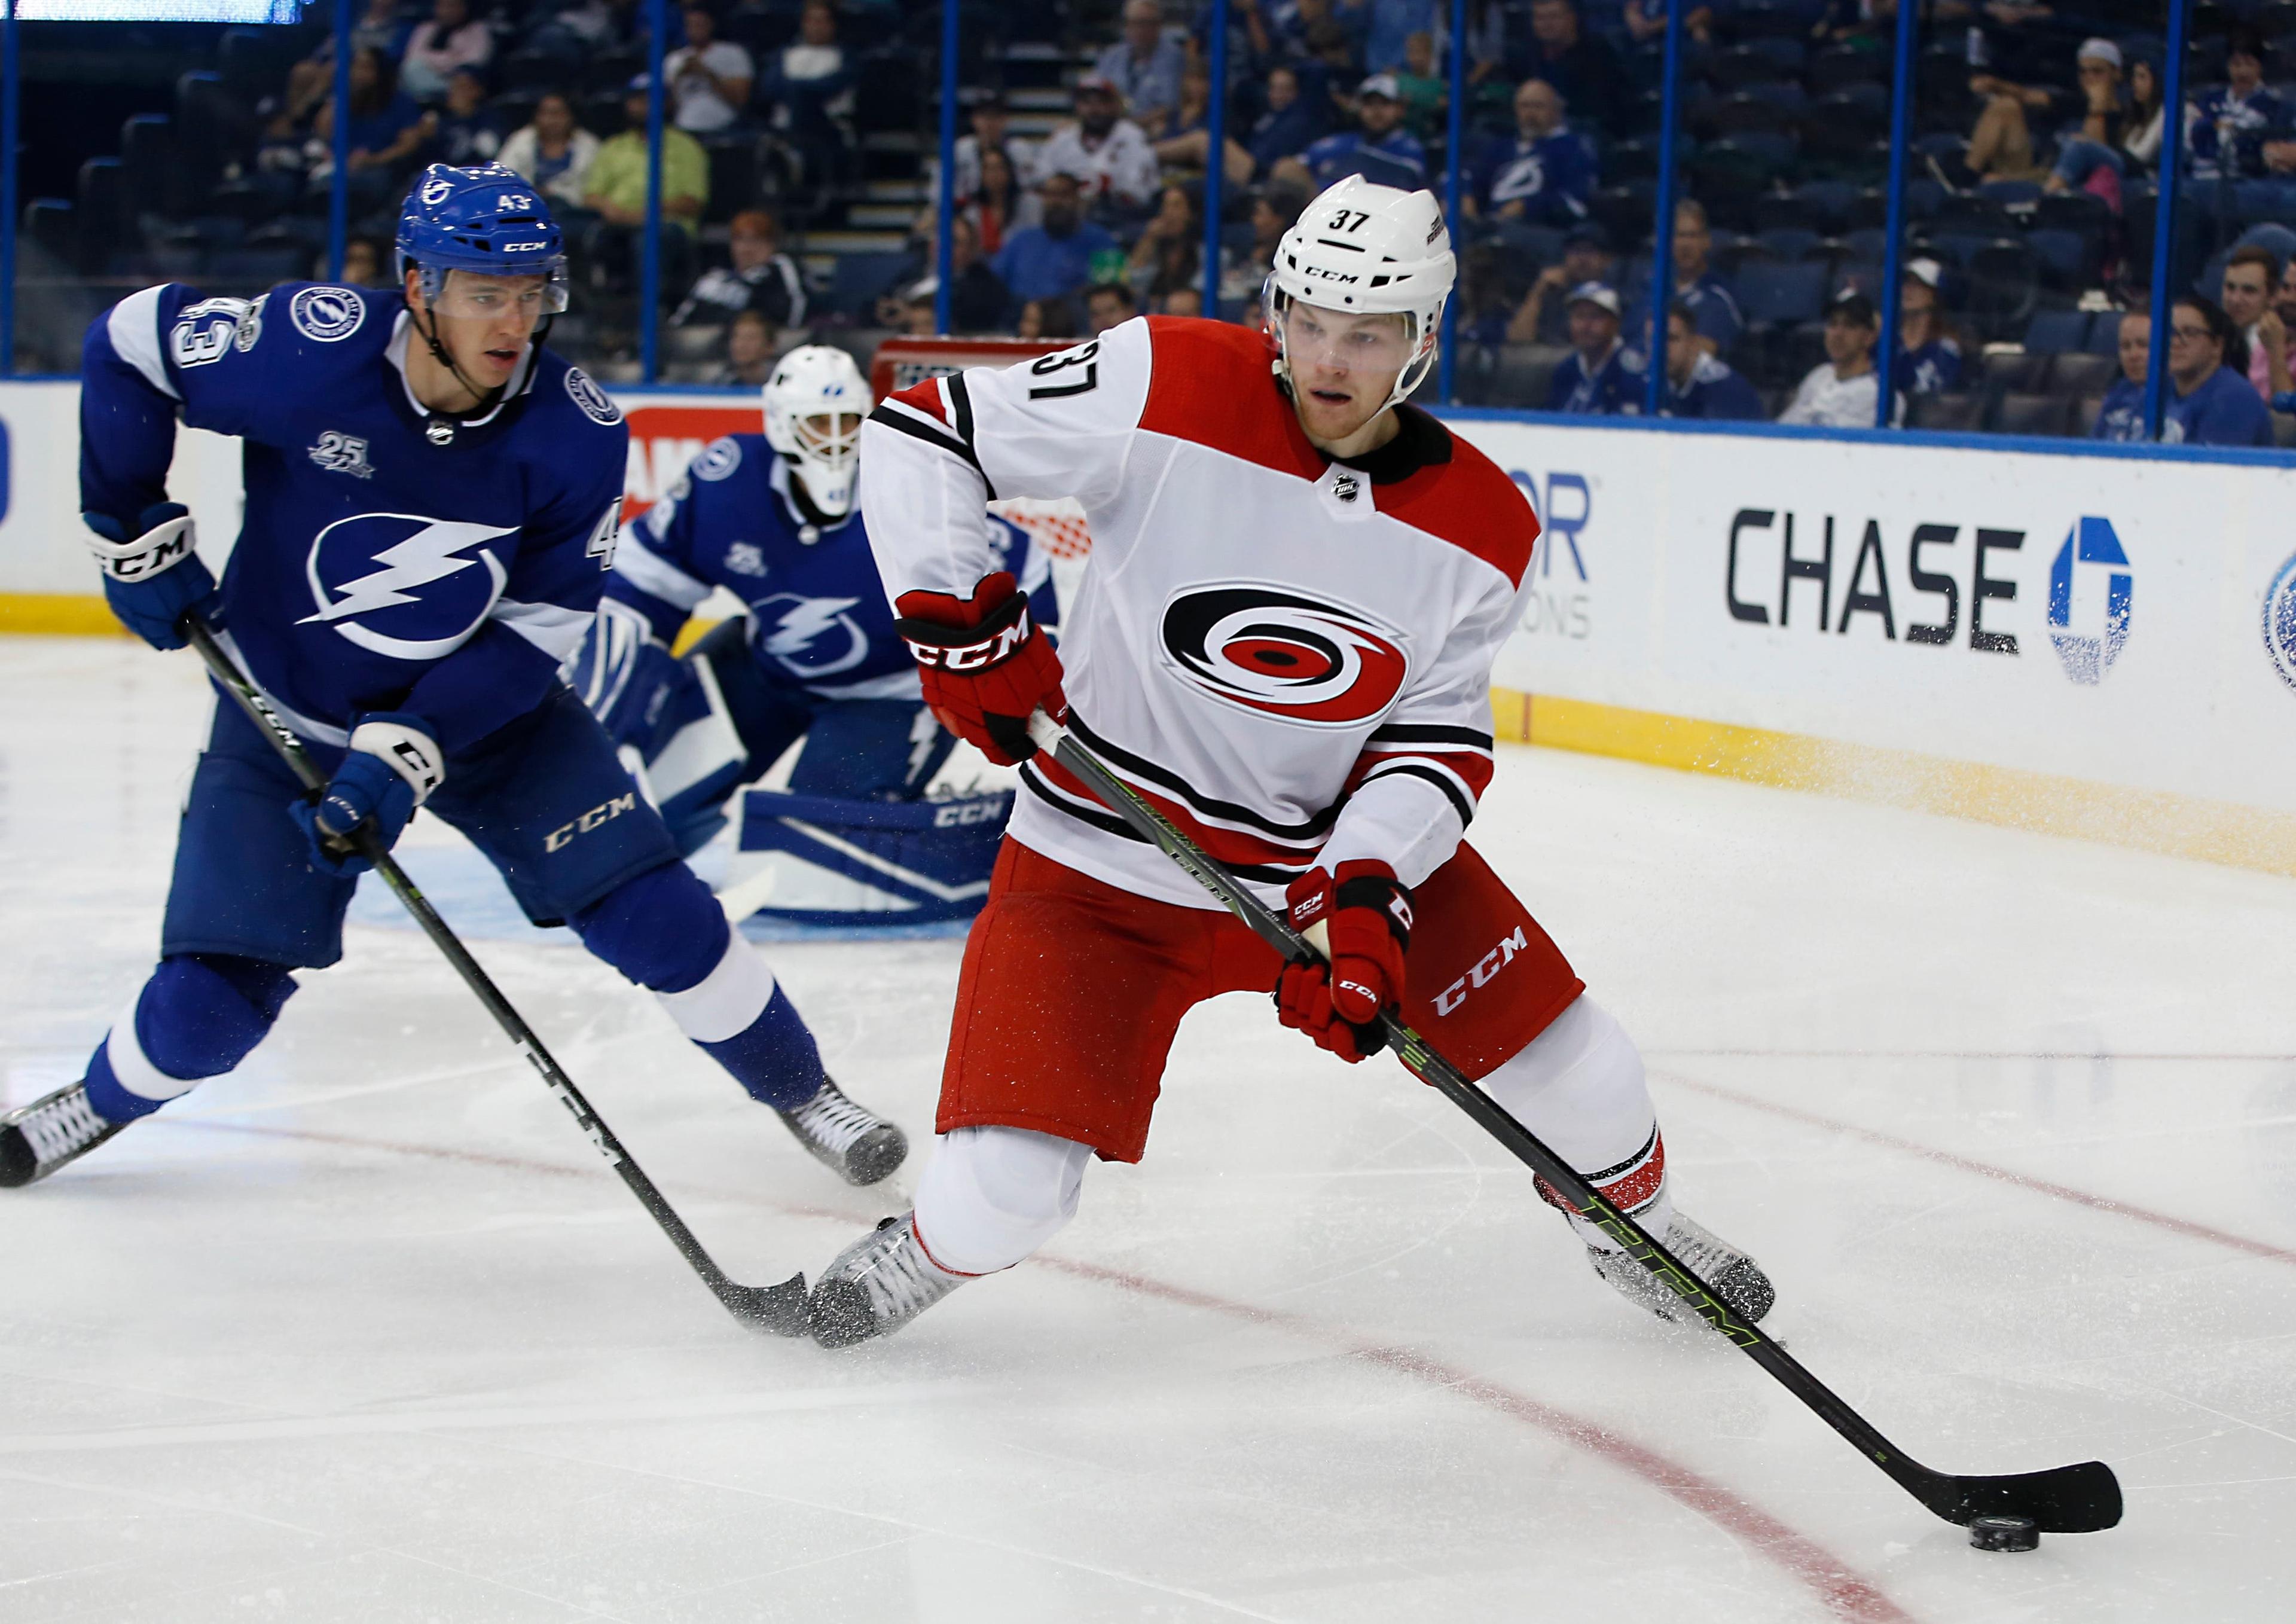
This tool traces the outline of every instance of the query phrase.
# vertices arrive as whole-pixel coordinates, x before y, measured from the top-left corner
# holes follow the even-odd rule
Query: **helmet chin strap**
[[[476,416],[482,416],[493,409],[509,387],[508,383],[484,390],[466,374],[438,336],[436,311],[429,309],[426,297],[426,308],[419,314],[410,303],[408,312],[413,326],[422,338],[432,358],[445,368],[472,398],[475,404],[463,412],[453,414],[432,411],[426,435],[434,444],[444,445],[452,441],[455,423]],[[539,349],[545,342],[554,316],[547,314],[540,318],[528,341],[528,349]],[[422,318],[426,314],[430,317],[427,325]]]

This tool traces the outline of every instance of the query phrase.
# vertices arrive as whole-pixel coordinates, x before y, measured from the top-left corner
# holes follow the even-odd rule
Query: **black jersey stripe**
[[[1383,742],[1433,744],[1448,743],[1488,753],[1494,750],[1494,738],[1491,734],[1469,727],[1423,724],[1390,724],[1375,729],[1368,735],[1368,742],[1374,744]]]
[[[1019,771],[1024,787],[1057,811],[1096,829],[1143,845],[1152,843],[1120,817],[1100,808],[1076,803],[1047,783],[1025,762]],[[1310,860],[1305,857],[1300,869],[1286,869],[1260,865],[1223,865],[1226,872],[1237,877],[1269,885],[1287,885],[1307,869]]]
[[[947,375],[942,381],[950,402],[956,432],[968,447],[972,446],[975,437],[973,410],[962,372]]]
[[[1241,824],[1276,840],[1292,842],[1319,841],[1331,829],[1340,811],[1336,804],[1297,824],[1279,823],[1241,805],[1204,796],[1173,772],[1101,738],[1072,713],[1068,726],[1090,750],[1108,762],[1176,796],[1201,816]]]
[[[1475,811],[1474,800],[1464,791],[1456,779],[1439,768],[1422,760],[1404,759],[1390,765],[1384,765],[1367,775],[1357,791],[1382,778],[1398,775],[1409,775],[1423,779],[1438,787],[1451,802],[1457,812],[1464,826],[1472,824]]]
[[[898,410],[890,399],[873,413],[870,420],[914,438],[925,445],[957,456],[981,476],[988,501],[997,500],[996,490],[970,445],[949,434],[929,418],[908,410]]]

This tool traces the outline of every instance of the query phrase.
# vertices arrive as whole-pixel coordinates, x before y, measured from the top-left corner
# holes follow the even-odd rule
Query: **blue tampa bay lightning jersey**
[[[317,740],[340,745],[362,714],[397,710],[423,718],[449,753],[468,746],[542,702],[594,617],[617,535],[628,431],[619,411],[586,374],[544,349],[530,349],[498,406],[434,444],[403,373],[411,323],[398,292],[289,283],[255,301],[209,298],[173,283],[134,293],[93,324],[84,349],[81,469],[82,510],[113,516],[132,536],[144,510],[163,501],[177,422],[242,439],[245,515],[222,582],[222,634],[291,725]]]
[[[718,586],[727,589],[749,608],[750,648],[769,678],[822,700],[918,698],[920,686],[912,653],[893,629],[893,612],[877,571],[857,497],[849,517],[831,526],[813,526],[792,504],[790,465],[758,432],[721,437],[704,450],[662,498],[627,528],[617,551],[606,594],[644,613],[658,639],[670,644],[692,611]],[[1000,518],[988,516],[991,541],[1029,598],[1040,625],[1056,624],[1047,562],[1022,529]]]

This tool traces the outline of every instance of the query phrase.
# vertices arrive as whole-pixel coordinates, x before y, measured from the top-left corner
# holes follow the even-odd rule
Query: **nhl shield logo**
[[[622,421],[622,413],[598,384],[578,367],[570,367],[563,381],[566,392],[577,406],[594,422],[603,426],[611,426]]]
[[[2262,629],[2265,646],[2277,674],[2291,688],[2296,688],[2296,555],[2292,555],[2279,569],[2265,592],[2262,608]]]

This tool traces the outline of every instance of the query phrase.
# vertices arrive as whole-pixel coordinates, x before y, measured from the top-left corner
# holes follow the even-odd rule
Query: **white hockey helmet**
[[[779,361],[762,390],[765,434],[773,448],[793,462],[811,504],[827,517],[840,517],[851,508],[858,471],[859,430],[872,406],[869,387],[850,355],[832,346],[813,345],[792,349]]]
[[[1280,241],[1263,296],[1267,325],[1279,348],[1278,371],[1289,375],[1282,313],[1292,300],[1347,314],[1401,314],[1408,318],[1406,360],[1387,405],[1404,398],[1423,380],[1435,360],[1445,307],[1456,280],[1456,264],[1439,202],[1428,190],[1405,191],[1350,175],[1316,197]]]

